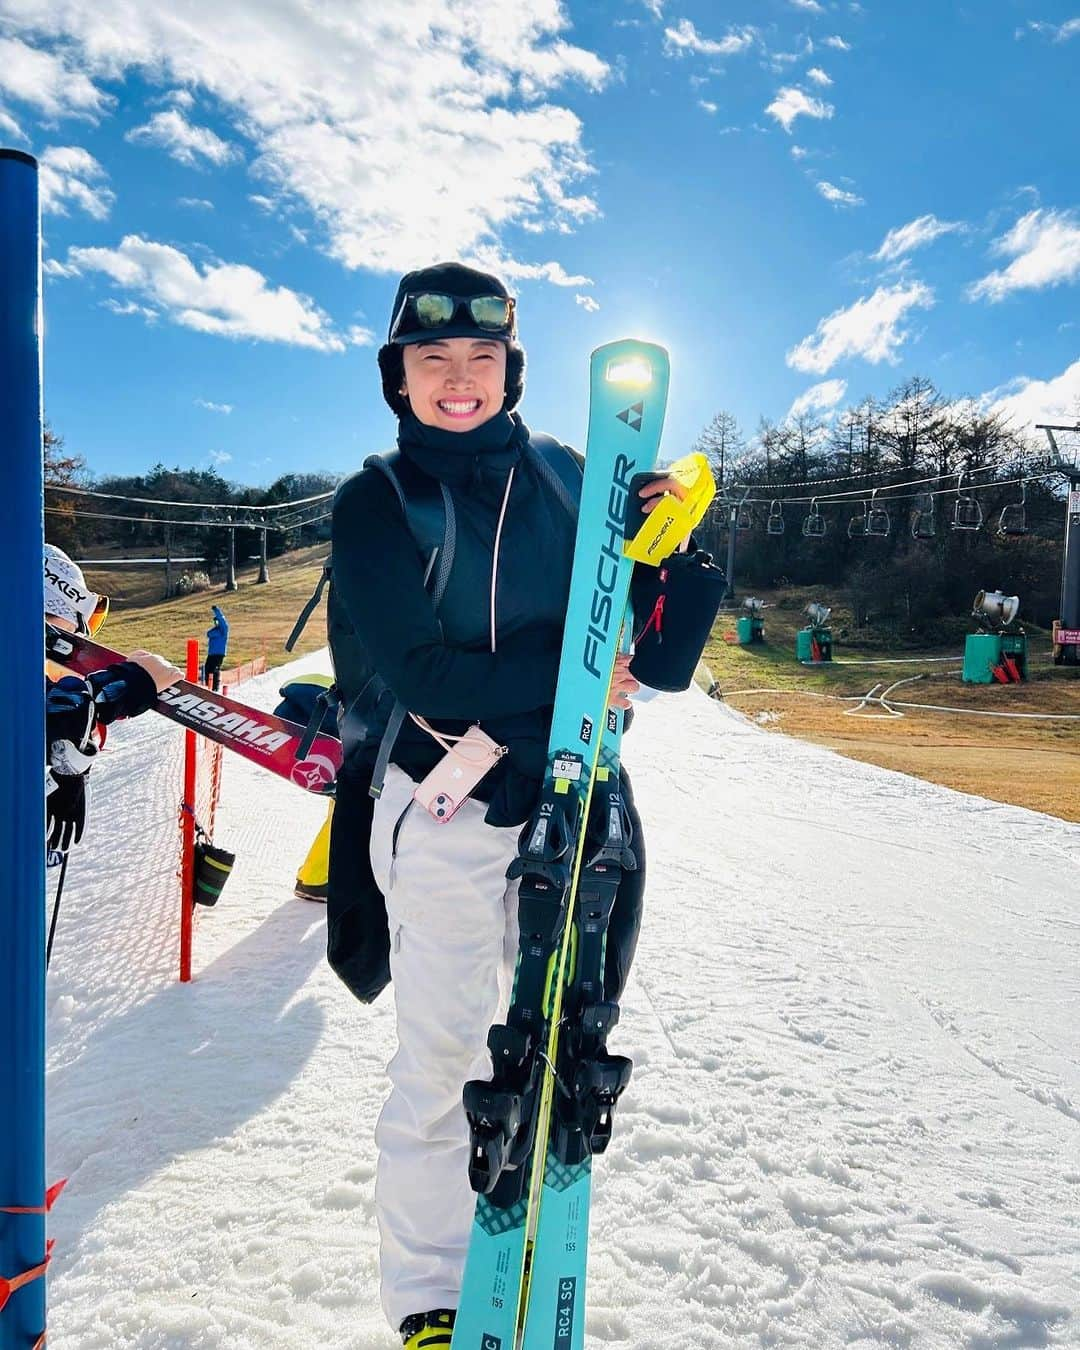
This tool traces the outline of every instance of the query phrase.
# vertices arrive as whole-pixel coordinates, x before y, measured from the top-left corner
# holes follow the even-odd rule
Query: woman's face
[[[406,395],[414,415],[424,424],[452,431],[467,431],[482,424],[503,408],[506,372],[506,346],[499,340],[459,337],[405,345],[403,349],[404,379],[402,393]]]

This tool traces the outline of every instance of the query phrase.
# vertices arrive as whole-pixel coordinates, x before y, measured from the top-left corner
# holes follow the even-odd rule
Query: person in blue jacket
[[[207,654],[204,666],[204,679],[216,692],[220,687],[220,672],[227,650],[229,626],[220,608],[215,604],[212,608],[214,623],[207,631]]]

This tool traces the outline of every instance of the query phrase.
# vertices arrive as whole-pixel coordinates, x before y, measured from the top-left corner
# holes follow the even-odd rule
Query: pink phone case
[[[446,754],[414,791],[414,800],[424,807],[438,823],[448,822],[465,802],[482,779],[506,753],[506,747],[498,745],[477,725],[472,727]]]

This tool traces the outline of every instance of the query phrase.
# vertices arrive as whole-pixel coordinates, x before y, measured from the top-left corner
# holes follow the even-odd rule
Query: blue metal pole
[[[6,709],[4,770],[0,776],[0,855],[5,861],[0,890],[0,1209],[42,1207],[45,1193],[45,1113],[44,1102],[45,1027],[44,726],[43,671],[43,462],[41,368],[41,272],[37,161],[21,151],[0,148],[0,434],[6,463],[4,492],[0,497],[0,552],[10,604],[6,637],[10,657],[0,662],[0,708]],[[45,1216],[0,1213],[0,1275],[10,1281],[44,1262]],[[0,1314],[0,1350],[31,1350],[45,1327],[45,1280],[37,1279],[18,1289]]]

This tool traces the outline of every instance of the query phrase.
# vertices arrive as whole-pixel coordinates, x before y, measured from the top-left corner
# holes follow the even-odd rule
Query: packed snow
[[[636,1061],[609,1153],[597,1164],[586,1341],[589,1350],[704,1350],[770,1346],[1035,1347],[1080,1343],[1080,826],[909,779],[763,730],[696,691],[644,704],[625,745],[649,839],[646,923],[614,1047]],[[398,1344],[378,1305],[373,1132],[394,1040],[392,993],[362,1007],[324,965],[324,909],[292,897],[293,876],[323,818],[324,804],[228,754],[216,838],[239,858],[218,908],[199,914],[193,984],[176,983],[178,728],[150,715],[113,730],[95,773],[89,839],[72,857],[49,980],[49,1176],[71,1178],[50,1222],[57,1246],[50,1287],[50,1345],[62,1350],[290,1350],[294,1347],[389,1350]],[[325,655],[248,683],[240,695],[269,708],[288,672],[325,667]]]

